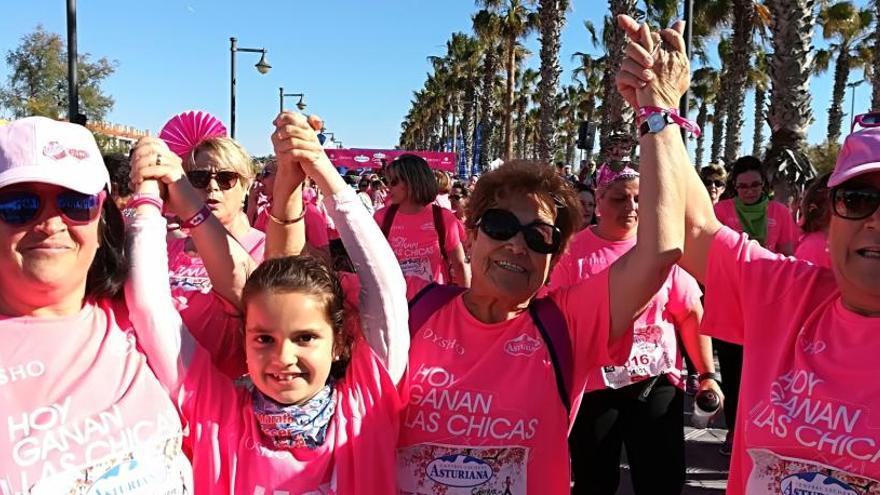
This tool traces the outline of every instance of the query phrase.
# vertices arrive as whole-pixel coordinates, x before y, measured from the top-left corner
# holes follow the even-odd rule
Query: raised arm
[[[684,144],[677,132],[677,126],[669,126],[664,132],[642,138],[641,162],[643,170],[648,161],[653,161],[652,168],[679,181],[677,186],[684,208],[684,250],[678,263],[695,277],[700,283],[704,281],[708,256],[715,235],[721,227],[707,192],[691,164]],[[660,47],[652,58],[653,43],[648,43],[659,39],[656,34],[651,34],[647,26],[639,24],[627,16],[619,16],[619,24],[633,40],[627,48],[627,55],[617,79],[617,86],[630,102],[639,102],[643,94],[649,98],[643,104],[652,105],[651,88],[663,87],[676,88],[665,100],[660,101],[669,108],[677,107],[676,95],[681,96],[690,84],[689,66],[679,30],[664,30],[661,35],[670,48]],[[644,204],[651,205],[645,200],[644,175],[640,194]],[[641,215],[639,229],[641,233],[645,217]],[[668,56],[673,47],[675,51],[675,57]],[[678,23],[676,28],[683,28],[683,24]],[[676,132],[670,132],[670,127]]]
[[[276,120],[277,131],[273,135],[276,154],[279,158],[283,155],[300,164],[304,172],[314,180],[326,195],[327,210],[335,225],[360,279],[360,317],[365,338],[376,354],[383,360],[391,378],[396,384],[403,376],[408,362],[409,338],[406,285],[398,264],[387,262],[394,259],[394,254],[377,225],[363,206],[355,193],[336,171],[320,144],[313,129],[302,115],[284,112]]]
[[[151,203],[144,203],[136,208],[136,216],[127,229],[127,248],[131,262],[131,271],[125,287],[125,297],[130,319],[135,330],[140,347],[144,350],[151,368],[159,380],[173,396],[181,384],[187,364],[191,361],[194,343],[173,304],[167,273],[168,260],[165,243],[166,223],[158,207]],[[173,155],[164,144],[149,138],[143,138],[132,152],[131,165],[132,182],[137,193],[158,200],[160,196],[160,177],[168,171],[161,163],[172,159]]]
[[[669,162],[681,161],[686,164],[687,156],[682,161],[680,128],[669,125],[659,132],[646,134],[640,138],[640,199],[639,224],[636,246],[612,265],[609,279],[612,340],[623,334],[662,285],[672,266],[680,258],[684,245],[683,226],[685,183],[681,168],[669,166]],[[632,92],[625,91],[628,87],[618,83],[618,87],[633,107],[652,106],[663,108],[675,108],[689,81],[689,66],[680,32],[683,26],[679,25],[677,29],[663,32],[671,46],[654,51],[654,38],[645,25],[631,35],[640,41],[631,42],[627,49],[627,55],[650,58],[653,51],[656,62],[652,70],[661,72],[647,84]],[[680,77],[685,74],[685,83],[676,85],[664,82],[674,77]],[[627,17],[621,15],[620,26],[626,28]]]

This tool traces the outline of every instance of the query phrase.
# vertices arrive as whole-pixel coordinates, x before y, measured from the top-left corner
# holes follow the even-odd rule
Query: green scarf
[[[765,196],[758,202],[751,205],[744,204],[739,197],[735,197],[735,208],[744,232],[748,234],[750,238],[755,240],[764,247],[767,236],[767,225],[769,198]]]

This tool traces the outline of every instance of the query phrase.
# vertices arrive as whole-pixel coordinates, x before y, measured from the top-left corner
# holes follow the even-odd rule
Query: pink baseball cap
[[[0,188],[23,182],[36,182],[56,185],[85,194],[96,194],[106,188],[109,192],[110,184],[109,174],[91,131],[82,126],[41,117],[26,117],[0,127]]]
[[[828,181],[828,187],[833,188],[857,176],[873,172],[880,172],[880,127],[873,127],[860,130],[849,135],[845,140],[836,161],[836,165]]]

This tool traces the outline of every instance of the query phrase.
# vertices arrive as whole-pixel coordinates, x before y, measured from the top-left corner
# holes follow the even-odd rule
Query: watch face
[[[648,116],[647,121],[648,126],[650,132],[655,133],[660,131],[666,127],[667,123],[666,118],[666,114],[657,112]]]

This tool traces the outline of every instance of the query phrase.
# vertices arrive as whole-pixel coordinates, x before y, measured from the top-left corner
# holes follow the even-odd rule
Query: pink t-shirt
[[[458,296],[431,316],[411,340],[409,378],[402,386],[410,400],[401,425],[398,464],[400,489],[403,494],[445,494],[452,495],[478,493],[543,494],[566,494],[570,492],[569,461],[567,439],[570,421],[559,395],[550,355],[528,311],[511,320],[494,324],[479,322],[465,307],[462,296]],[[613,363],[607,346],[610,328],[608,270],[582,283],[554,292],[550,295],[565,315],[573,346],[574,377],[571,395],[572,415],[576,414],[588,371],[598,366]],[[623,361],[628,353],[625,349],[614,353]]]
[[[663,285],[634,323],[633,330],[633,344],[629,358],[624,366],[599,367],[592,370],[587,380],[587,392],[607,388],[621,388],[654,376],[666,374],[672,383],[683,388],[684,383],[681,377],[682,356],[677,337],[677,322],[684,320],[694,309],[699,307],[702,293],[696,280],[675,264]],[[605,240],[594,233],[593,228],[587,228],[576,235],[568,250],[555,267],[550,280],[550,289],[569,286],[603,271],[632,248],[636,243],[636,237],[621,241]]]
[[[329,245],[328,232],[328,224],[325,217],[313,203],[305,203],[305,216],[303,220],[305,223],[305,228],[306,242],[313,247],[320,249],[324,249]],[[269,221],[269,205],[260,209],[253,228],[266,233],[266,227]]]
[[[448,280],[448,272],[441,253],[433,215],[432,207],[428,205],[417,214],[407,214],[398,210],[395,216],[388,236],[388,240],[399,262],[404,275],[417,277],[429,282],[434,281],[442,284]],[[443,240],[447,256],[451,257],[453,252],[461,243],[457,224],[458,220],[450,210],[441,209],[444,222],[445,236]],[[381,227],[389,208],[383,208],[373,216]]]
[[[280,449],[264,438],[253,412],[251,390],[245,386],[235,387],[230,379],[214,367],[207,352],[200,348],[196,349],[181,390],[181,410],[192,432],[186,441],[192,452],[196,493],[227,494],[349,494],[360,493],[393,494],[397,489],[394,452],[402,405],[396,389],[385,368],[362,338],[354,344],[352,358],[344,378],[336,383],[337,405],[328,428],[324,444],[315,449],[304,448]]]
[[[775,494],[876,494],[880,483],[880,383],[877,379],[877,358],[880,354],[880,318],[863,317],[844,308],[832,271],[772,253],[725,227],[714,238],[708,259],[706,278],[706,327],[719,339],[743,344],[744,352],[735,441],[727,493],[756,495]]]
[[[0,317],[0,416],[0,494],[34,493],[49,494],[148,493],[192,494],[191,466],[181,450],[182,432],[178,412],[141,352],[123,303],[89,303],[76,315],[54,318]]]
[[[799,230],[792,217],[790,210],[781,203],[771,200],[768,204],[767,233],[765,247],[774,252],[779,252],[784,244],[790,244],[792,248],[796,247],[799,234]],[[718,202],[714,207],[716,216],[721,223],[738,232],[743,232],[735,206],[735,199],[726,199]]]
[[[827,268],[831,268],[830,256],[827,249],[827,236],[825,232],[819,231],[809,233],[802,237],[794,255],[796,258],[807,261],[815,265]]]
[[[208,349],[217,360],[218,365],[229,377],[238,377],[246,372],[243,348],[241,340],[240,322],[237,309],[213,291],[210,279],[201,258],[196,252],[186,252],[186,238],[168,242],[169,277],[174,303],[186,326],[202,346]],[[252,227],[240,242],[257,263],[262,261],[265,247],[265,234]],[[223,330],[229,327],[229,331]]]

